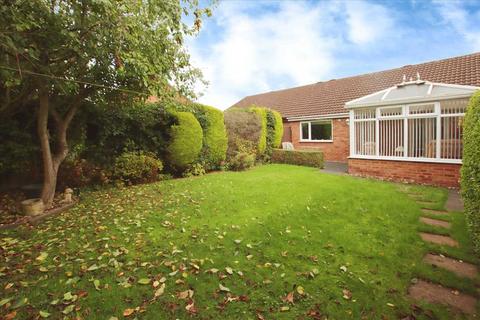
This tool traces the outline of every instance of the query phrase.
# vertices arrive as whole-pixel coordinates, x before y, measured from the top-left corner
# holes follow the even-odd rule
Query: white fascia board
[[[400,99],[387,101],[383,101],[372,103],[353,105],[345,105],[345,108],[350,109],[361,108],[386,106],[393,105],[410,104],[414,104],[424,102],[430,102],[437,101],[454,99],[463,98],[469,98],[474,93],[473,93],[455,95],[433,96],[428,97],[416,98]]]
[[[286,117],[287,121],[291,122],[296,121],[315,120],[328,119],[347,118],[349,117],[349,112],[344,112],[346,113],[340,113],[324,115],[301,116],[291,117]]]

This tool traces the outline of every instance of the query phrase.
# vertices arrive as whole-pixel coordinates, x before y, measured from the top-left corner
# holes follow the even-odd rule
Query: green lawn
[[[416,233],[420,230],[429,230],[419,224],[420,207],[402,191],[416,192],[435,202],[432,207],[441,208],[446,200],[446,189],[417,187],[321,173],[317,169],[284,165],[264,165],[246,172],[215,173],[200,177],[166,181],[148,185],[83,193],[81,203],[71,210],[32,229],[23,228],[1,233],[0,290],[0,317],[16,310],[18,319],[30,319],[39,316],[40,311],[50,314],[49,319],[68,318],[99,319],[122,318],[125,310],[140,319],[187,319],[195,314],[198,319],[322,319],[321,315],[333,319],[397,319],[412,314],[411,302],[405,295],[412,278],[432,279],[473,294],[479,282],[462,280],[449,273],[423,265],[421,259],[424,253],[432,250],[477,263],[469,245],[462,214],[454,214],[452,236],[461,242],[461,249],[438,248],[424,244]],[[417,319],[450,319],[461,316],[448,313],[445,308],[417,303]]]

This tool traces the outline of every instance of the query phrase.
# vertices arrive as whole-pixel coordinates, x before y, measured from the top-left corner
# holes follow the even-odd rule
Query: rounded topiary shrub
[[[167,149],[167,158],[170,167],[177,171],[184,171],[192,163],[197,160],[203,145],[203,133],[200,124],[193,114],[189,112],[173,112],[172,114],[175,119],[175,124],[172,125],[170,129],[170,140]]]
[[[249,110],[257,115],[260,119],[261,129],[259,138],[258,143],[258,155],[261,155],[265,153],[267,145],[267,109],[261,107],[255,106],[253,106],[249,108]]]
[[[463,157],[463,165],[461,171],[461,182],[462,194],[465,205],[465,211],[468,227],[472,236],[475,249],[480,254],[480,91],[477,91],[471,98],[467,110],[464,121],[463,142],[464,146]]]
[[[283,125],[282,117],[280,113],[276,111],[272,110],[269,110],[269,112],[273,117],[273,148],[278,148],[281,144],[282,139],[284,130]]]
[[[224,161],[226,157],[227,145],[227,136],[223,112],[215,108],[199,104],[194,104],[194,113],[203,130],[203,147],[201,153],[201,160],[205,165],[207,170],[218,168],[223,160]]]
[[[127,152],[129,153],[124,153],[115,159],[113,170],[113,177],[130,184],[143,183],[152,182],[158,180],[159,175],[163,167],[162,161],[156,158],[153,154],[149,154],[140,152]]]

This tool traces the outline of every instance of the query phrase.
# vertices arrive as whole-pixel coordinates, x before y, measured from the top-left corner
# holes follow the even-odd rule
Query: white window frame
[[[426,102],[380,107],[376,107],[364,108],[367,109],[375,110],[375,120],[371,119],[355,119],[354,114],[355,110],[350,110],[350,158],[367,159],[404,161],[415,162],[428,162],[443,163],[462,164],[462,159],[451,159],[441,158],[441,124],[442,118],[449,117],[465,116],[465,113],[443,114],[441,112],[441,106],[439,101],[433,102]],[[415,157],[408,157],[408,119],[417,119],[419,118],[435,118],[436,122],[436,146],[435,158]],[[394,156],[379,156],[379,122],[384,119],[392,120],[397,119],[402,119],[404,126],[403,134],[404,134],[404,157]],[[355,134],[355,123],[364,121],[375,121],[375,155],[359,155],[355,154],[355,143],[356,139]],[[409,115],[409,111],[410,107],[421,105],[425,105],[426,104],[434,104],[434,112],[430,113],[418,114]],[[402,107],[402,115],[386,116],[380,116],[382,110],[390,109]]]
[[[318,142],[323,143],[321,142],[329,143],[333,142],[334,136],[333,137],[334,131],[333,120],[331,119],[317,119],[319,120],[304,121],[300,122],[299,131],[299,141],[302,142]],[[331,139],[319,140],[313,140],[309,138],[313,135],[311,135],[311,124],[314,123],[319,123],[317,122],[330,123],[331,129]],[[308,124],[308,133],[309,139],[303,139],[302,132],[302,128],[304,123]]]

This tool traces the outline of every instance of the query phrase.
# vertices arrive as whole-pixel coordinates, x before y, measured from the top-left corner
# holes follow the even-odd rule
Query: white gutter
[[[324,115],[301,116],[290,117],[286,117],[287,121],[299,121],[308,120],[327,119],[347,118],[349,117],[349,113],[347,112],[343,113],[340,113]]]

